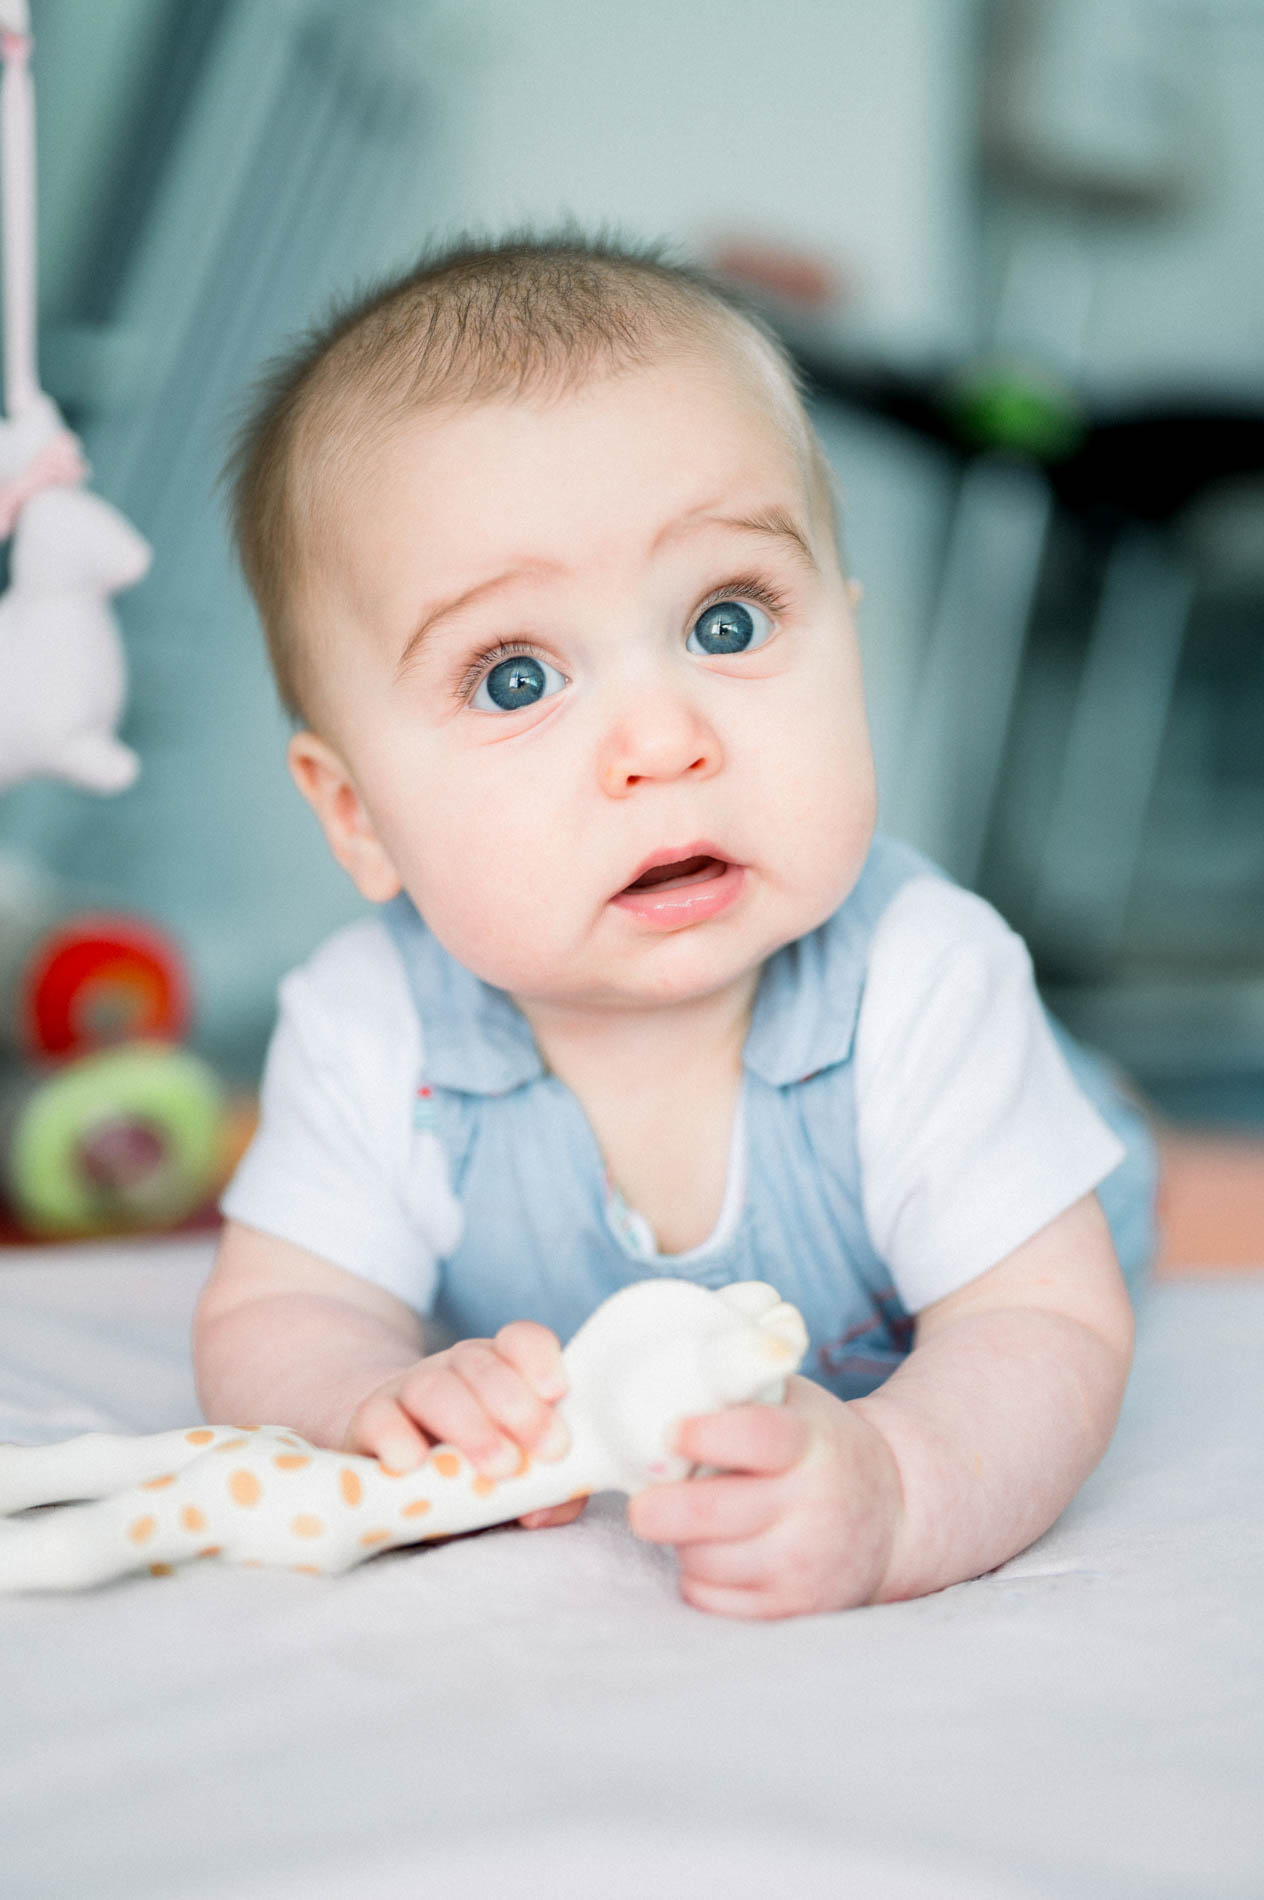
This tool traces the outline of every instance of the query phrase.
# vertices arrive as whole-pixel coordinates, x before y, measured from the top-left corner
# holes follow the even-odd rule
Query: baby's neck
[[[607,1174],[631,1208],[649,1222],[657,1247],[666,1254],[682,1253],[704,1242],[714,1230],[724,1204],[742,1069],[742,1054],[759,971],[738,985],[711,996],[660,1009],[585,1011],[525,1008],[542,1054],[553,1073],[578,1099],[600,1150]]]
[[[740,1074],[741,1058],[760,973],[758,967],[722,991],[657,1008],[635,1009],[589,1008],[517,998],[547,1066],[583,1100],[614,1085],[628,1095],[651,1093],[680,1083],[686,1076]]]

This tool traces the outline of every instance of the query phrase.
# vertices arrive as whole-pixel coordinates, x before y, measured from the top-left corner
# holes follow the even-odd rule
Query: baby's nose
[[[624,707],[611,723],[603,742],[599,773],[603,789],[611,796],[625,796],[643,782],[672,780],[686,776],[707,777],[717,770],[722,761],[721,743],[715,729],[686,698],[665,690],[645,694],[633,707]]]

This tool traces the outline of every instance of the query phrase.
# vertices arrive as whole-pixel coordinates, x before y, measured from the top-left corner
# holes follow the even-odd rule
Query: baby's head
[[[441,942],[471,969],[524,1001],[598,1007],[673,1004],[751,978],[771,951],[823,922],[855,882],[872,832],[875,797],[856,642],[839,554],[829,474],[780,345],[700,274],[645,253],[569,238],[452,249],[340,315],[274,373],[240,441],[235,487],[238,548],[264,622],[281,697],[301,727],[290,743],[291,770],[361,893],[380,902],[405,888]]]

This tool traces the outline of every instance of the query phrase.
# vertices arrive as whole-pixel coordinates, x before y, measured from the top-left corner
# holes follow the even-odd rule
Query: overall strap
[[[510,1034],[503,1069],[496,1059],[495,1044],[461,1035],[460,1025],[479,1013],[474,988],[486,988],[436,944],[408,897],[402,894],[382,909],[382,919],[400,958],[420,1028],[423,1055],[413,1094],[412,1115],[418,1164],[430,1180],[429,1198],[451,1207],[455,1218],[444,1223],[451,1243],[436,1250],[447,1255],[459,1244],[464,1224],[459,1203],[476,1122],[478,1083],[503,1079],[512,1065],[514,1039]]]
[[[865,1216],[859,1151],[854,1042],[874,936],[891,901],[914,877],[943,875],[921,854],[896,841],[877,838],[851,896],[820,930],[779,955],[766,974],[796,997],[778,1046],[768,1034],[755,1047],[751,1126],[749,1158],[751,1213],[765,1251],[775,1236],[793,1236],[798,1295],[812,1334],[812,1359],[804,1369],[846,1398],[871,1389],[907,1354],[912,1325],[872,1239]],[[775,1260],[765,1276],[777,1280]]]
[[[763,972],[743,1059],[745,1066],[773,1086],[783,1086],[850,1061],[873,937],[886,908],[905,883],[920,875],[944,876],[924,855],[898,840],[874,838],[859,879],[839,909],[816,930],[784,947],[770,959]]]

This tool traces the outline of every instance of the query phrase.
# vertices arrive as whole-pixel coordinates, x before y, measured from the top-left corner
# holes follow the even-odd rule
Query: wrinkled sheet
[[[1150,1295],[1122,1425],[1109,1456],[1053,1531],[999,1572],[920,1601],[776,1624],[744,1625],[700,1615],[676,1598],[672,1557],[632,1540],[616,1499],[599,1499],[576,1525],[542,1534],[506,1529],[377,1560],[337,1581],[200,1564],[166,1579],[137,1578],[79,1596],[0,1600],[0,1893],[4,1900],[325,1900],[490,1900],[710,1900],[817,1900],[1060,1900],[1061,1896],[1236,1900],[1264,1895],[1264,1276],[1169,1283]],[[0,1255],[0,1438],[40,1442],[88,1429],[162,1430],[197,1418],[188,1358],[189,1319],[211,1246],[199,1240]]]

